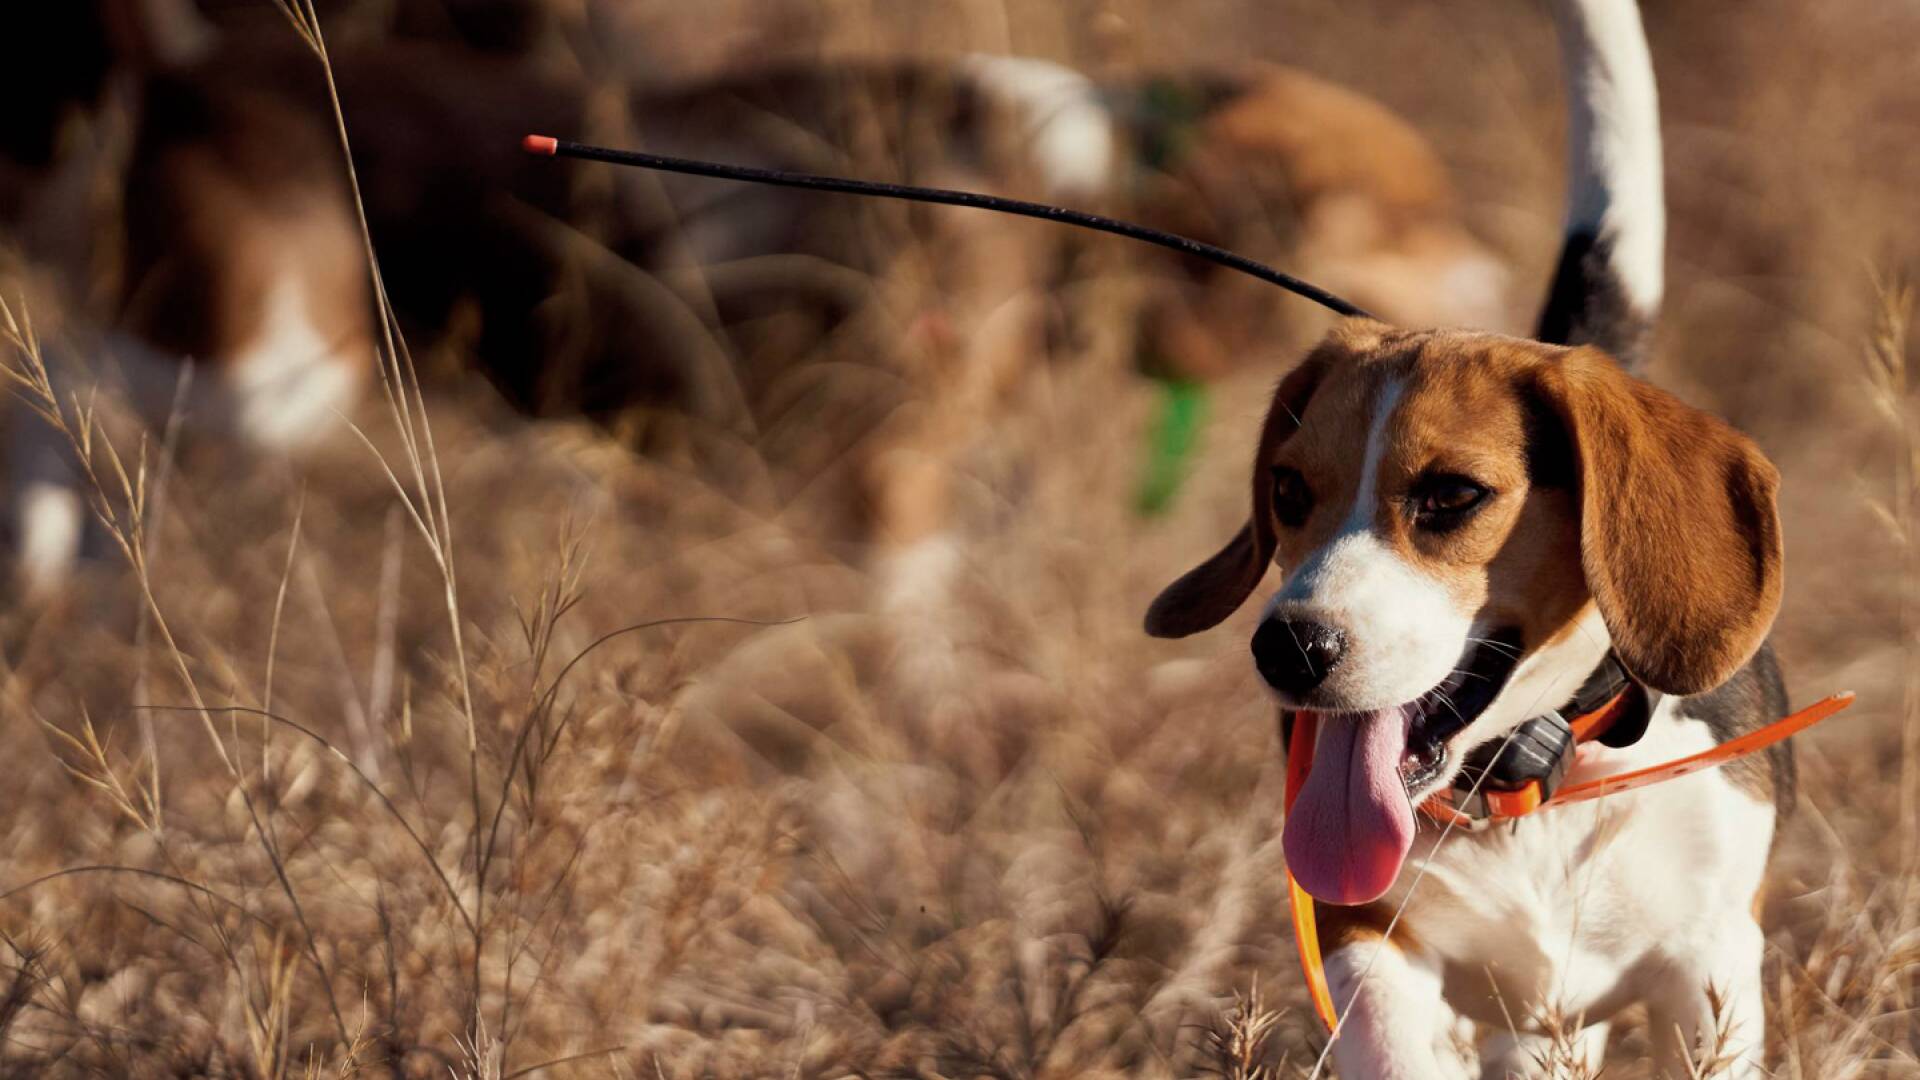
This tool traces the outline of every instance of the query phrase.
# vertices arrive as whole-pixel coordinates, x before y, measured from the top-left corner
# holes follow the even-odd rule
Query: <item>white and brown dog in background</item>
[[[1640,740],[1623,749],[1583,749],[1572,779],[1615,773],[1691,754],[1785,715],[1785,694],[1766,639],[1781,598],[1783,570],[1774,467],[1743,434],[1630,374],[1661,298],[1664,232],[1658,116],[1647,44],[1632,0],[1558,0],[1555,8],[1569,84],[1573,172],[1567,240],[1537,341],[1462,331],[1405,331],[1359,319],[1340,326],[1279,384],[1253,462],[1251,519],[1229,545],[1162,593],[1146,620],[1150,633],[1177,637],[1214,626],[1247,600],[1273,563],[1284,571],[1252,642],[1257,665],[1285,710],[1317,713],[1318,747],[1282,838],[1291,871],[1318,901],[1328,981],[1342,1020],[1331,1051],[1343,1077],[1537,1076],[1556,1030],[1591,1064],[1603,1056],[1610,1022],[1629,1005],[1645,1004],[1662,1070],[1673,1076],[1710,1051],[1742,1078],[1763,1075],[1762,933],[1755,910],[1778,814],[1792,803],[1792,763],[1783,743],[1764,759],[1481,829],[1421,824],[1416,805],[1454,782],[1470,752],[1565,704],[1611,654],[1643,687],[1662,693]],[[1493,1033],[1471,1055],[1456,1036],[1462,1019]]]
[[[851,281],[923,278],[934,308],[905,324],[944,332],[896,334],[866,352],[900,368],[909,403],[872,438],[859,408],[811,426],[862,447],[849,488],[893,592],[919,603],[951,569],[957,538],[950,473],[1047,374],[1045,332],[1059,292],[1062,232],[966,211],[927,211],[896,275],[887,256],[906,245],[845,200],[640,174],[583,176],[517,155],[514,141],[527,130],[585,138],[598,88],[523,54],[542,12],[514,0],[455,4],[490,47],[408,39],[409,11],[430,25],[441,3],[397,5],[395,35],[332,50],[374,242],[401,322],[422,343],[468,321],[466,353],[512,403],[531,414],[590,415],[643,449],[695,432],[745,430],[759,389],[794,384],[787,368],[846,319]],[[55,351],[100,362],[53,365],[69,390],[116,375],[150,423],[167,419],[185,358],[193,362],[185,428],[227,435],[253,455],[293,451],[323,435],[373,371],[372,297],[353,208],[316,65],[271,6],[187,0],[90,0],[34,7],[23,37],[72,58],[55,82],[21,68],[1,77],[33,124],[0,135],[0,227],[39,264],[86,262],[47,248],[120,253],[111,276],[74,266],[75,326],[93,325]],[[1115,210],[1331,279],[1389,317],[1421,322],[1432,302],[1472,325],[1491,325],[1502,295],[1500,263],[1465,231],[1440,158],[1408,124],[1374,101],[1293,70],[1146,78],[1104,86],[1042,59],[973,56],[952,60],[750,65],[681,86],[642,85],[625,99],[634,129],[608,138],[690,156],[971,187]],[[1145,250],[1135,265],[1147,288],[1136,338],[1155,372],[1204,379],[1229,369],[1275,330],[1270,306],[1231,275]],[[29,420],[15,425],[9,500],[18,567],[32,588],[58,583],[76,551],[84,515],[63,441]],[[90,113],[106,128],[117,111],[129,117],[125,151],[69,184],[45,183],[63,116]],[[118,209],[89,226],[90,192],[105,191]],[[773,274],[797,263],[857,271]]]
[[[283,100],[264,95],[240,99],[199,98],[170,75],[209,60],[216,36],[188,0],[102,0],[35,7],[21,38],[70,59],[87,73],[26,100],[23,121],[39,148],[8,138],[0,236],[54,283],[34,291],[57,298],[35,311],[53,390],[64,409],[103,384],[118,389],[140,419],[157,428],[176,411],[184,424],[269,455],[297,452],[324,436],[372,375],[374,327],[370,277],[340,151],[329,132]],[[19,585],[30,593],[61,584],[80,548],[88,514],[67,438],[23,408],[10,417],[6,494]],[[138,114],[138,123],[60,161],[64,132],[80,126],[111,133],[122,110]],[[80,298],[108,293],[104,316]]]

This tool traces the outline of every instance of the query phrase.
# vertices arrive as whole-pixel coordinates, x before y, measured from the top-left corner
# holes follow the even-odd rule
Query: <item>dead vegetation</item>
[[[403,343],[388,336],[383,398],[361,412],[357,430],[294,472],[141,433],[40,375],[27,313],[9,309],[9,363],[27,397],[79,445],[109,548],[58,605],[6,613],[3,751],[11,806],[0,879],[0,1075],[509,1076],[1306,1076],[1324,1044],[1295,975],[1279,870],[1276,738],[1234,627],[1178,647],[1149,641],[1137,629],[1146,598],[1239,513],[1240,460],[1268,371],[1221,389],[1199,471],[1167,518],[1141,520],[1130,506],[1152,396],[1100,336],[1061,347],[1044,394],[1010,417],[961,478],[972,517],[953,594],[933,606],[881,606],[863,553],[819,538],[804,511],[810,476],[747,484],[629,455],[587,425],[524,423],[472,391],[421,391]],[[1919,255],[1906,224],[1920,107],[1899,42],[1920,26],[1863,1],[1808,10],[1768,0],[1734,23],[1707,12],[1650,12],[1667,116],[1675,267],[1659,376],[1755,433],[1786,470],[1791,595],[1778,633],[1797,700],[1851,686],[1863,704],[1802,743],[1803,805],[1781,840],[1769,907],[1769,1061],[1781,1077],[1898,1077],[1920,1067],[1920,676],[1910,291],[1890,275]],[[971,45],[1125,66],[1274,57],[1347,79],[1413,115],[1459,171],[1477,225],[1537,281],[1552,257],[1559,211],[1555,85],[1543,17],[1518,2],[1455,9],[1206,3],[1163,32],[1149,4],[791,6],[806,48],[884,51]],[[701,56],[716,23],[636,4],[664,56]],[[1628,1027],[1604,1076],[1632,1077],[1648,1033]],[[1589,1075],[1557,1047],[1541,1064],[1553,1076]]]

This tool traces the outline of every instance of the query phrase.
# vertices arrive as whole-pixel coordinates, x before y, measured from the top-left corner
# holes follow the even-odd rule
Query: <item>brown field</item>
[[[775,429],[711,470],[630,455],[589,424],[522,421],[480,387],[436,379],[404,417],[374,395],[355,418],[368,442],[342,437],[296,469],[246,466],[217,447],[114,440],[129,481],[102,464],[103,509],[124,528],[56,605],[5,612],[0,904],[0,1075],[217,1076],[1306,1076],[1322,1043],[1300,988],[1282,899],[1276,730],[1244,648],[1249,618],[1178,644],[1147,639],[1139,619],[1156,589],[1219,543],[1243,510],[1243,457],[1289,344],[1215,394],[1198,470],[1165,517],[1132,510],[1152,390],[1130,374],[1125,334],[1087,334],[1053,358],[1048,379],[965,463],[960,583],[938,608],[881,604],[864,551],[822,526],[836,474],[790,469]],[[1920,1075],[1920,509],[1903,272],[1920,256],[1913,201],[1920,160],[1920,8],[1877,0],[1656,3],[1646,10],[1663,92],[1671,221],[1668,298],[1654,378],[1749,430],[1784,469],[1790,586],[1776,635],[1796,702],[1852,687],[1861,703],[1799,743],[1803,796],[1778,844],[1767,909],[1770,1066],[1795,1080]],[[1562,120],[1550,27],[1536,5],[1221,0],[1012,3],[634,2],[639,65],[677,76],[776,48],[803,56],[987,49],[1052,56],[1100,71],[1281,59],[1350,83],[1400,109],[1430,135],[1459,178],[1470,224],[1542,291],[1560,231]],[[1125,293],[1089,284],[1058,300],[1120,326]],[[1645,1031],[1627,1025],[1605,1075],[1634,1078]]]

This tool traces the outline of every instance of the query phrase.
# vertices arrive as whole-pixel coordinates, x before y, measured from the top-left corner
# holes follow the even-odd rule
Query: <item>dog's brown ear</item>
[[[1299,418],[1336,352],[1324,346],[1313,353],[1284,378],[1276,390],[1265,421],[1253,463],[1251,515],[1248,521],[1219,552],[1175,581],[1160,593],[1148,610],[1144,626],[1149,635],[1166,638],[1183,637],[1213,627],[1231,615],[1257,587],[1273,556],[1276,544],[1268,467],[1272,451],[1299,427]]]
[[[1630,375],[1597,349],[1577,349],[1542,375],[1541,390],[1566,430],[1580,491],[1582,567],[1618,654],[1631,672],[1654,689],[1677,694],[1703,693],[1730,678],[1760,647],[1778,610],[1783,586],[1783,548],[1776,506],[1778,471],[1750,440],[1727,424]]]
[[[1233,613],[1259,583],[1272,556],[1273,540],[1271,524],[1261,527],[1251,520],[1219,552],[1175,581],[1159,594],[1146,613],[1145,628],[1151,636],[1166,638],[1183,637],[1213,627]]]

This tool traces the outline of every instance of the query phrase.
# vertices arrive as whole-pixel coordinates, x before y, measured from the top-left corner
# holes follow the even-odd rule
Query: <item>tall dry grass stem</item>
[[[313,0],[274,0],[314,55],[324,76],[331,116],[342,154],[376,303],[381,384],[413,480],[411,491],[358,426],[352,429],[375,457],[428,548],[442,582],[447,623],[452,642],[460,705],[466,724],[472,862],[476,872],[471,900],[473,937],[470,982],[473,1001],[467,1036],[470,1041],[479,1039],[481,958],[484,951],[485,895],[479,870],[490,855],[480,849],[484,811],[481,800],[479,735],[453,549],[454,537],[443,475],[415,365],[398,326],[377,257],[330,55]]]
[[[1903,723],[1899,818],[1907,837],[1908,876],[1920,876],[1920,428],[1914,401],[1915,386],[1907,364],[1908,334],[1914,300],[1914,286],[1903,274],[1875,278],[1874,323],[1865,348],[1865,372],[1870,400],[1885,422],[1894,441],[1890,484],[1884,496],[1866,500],[1901,554],[1900,638],[1904,672],[1901,703]]]

